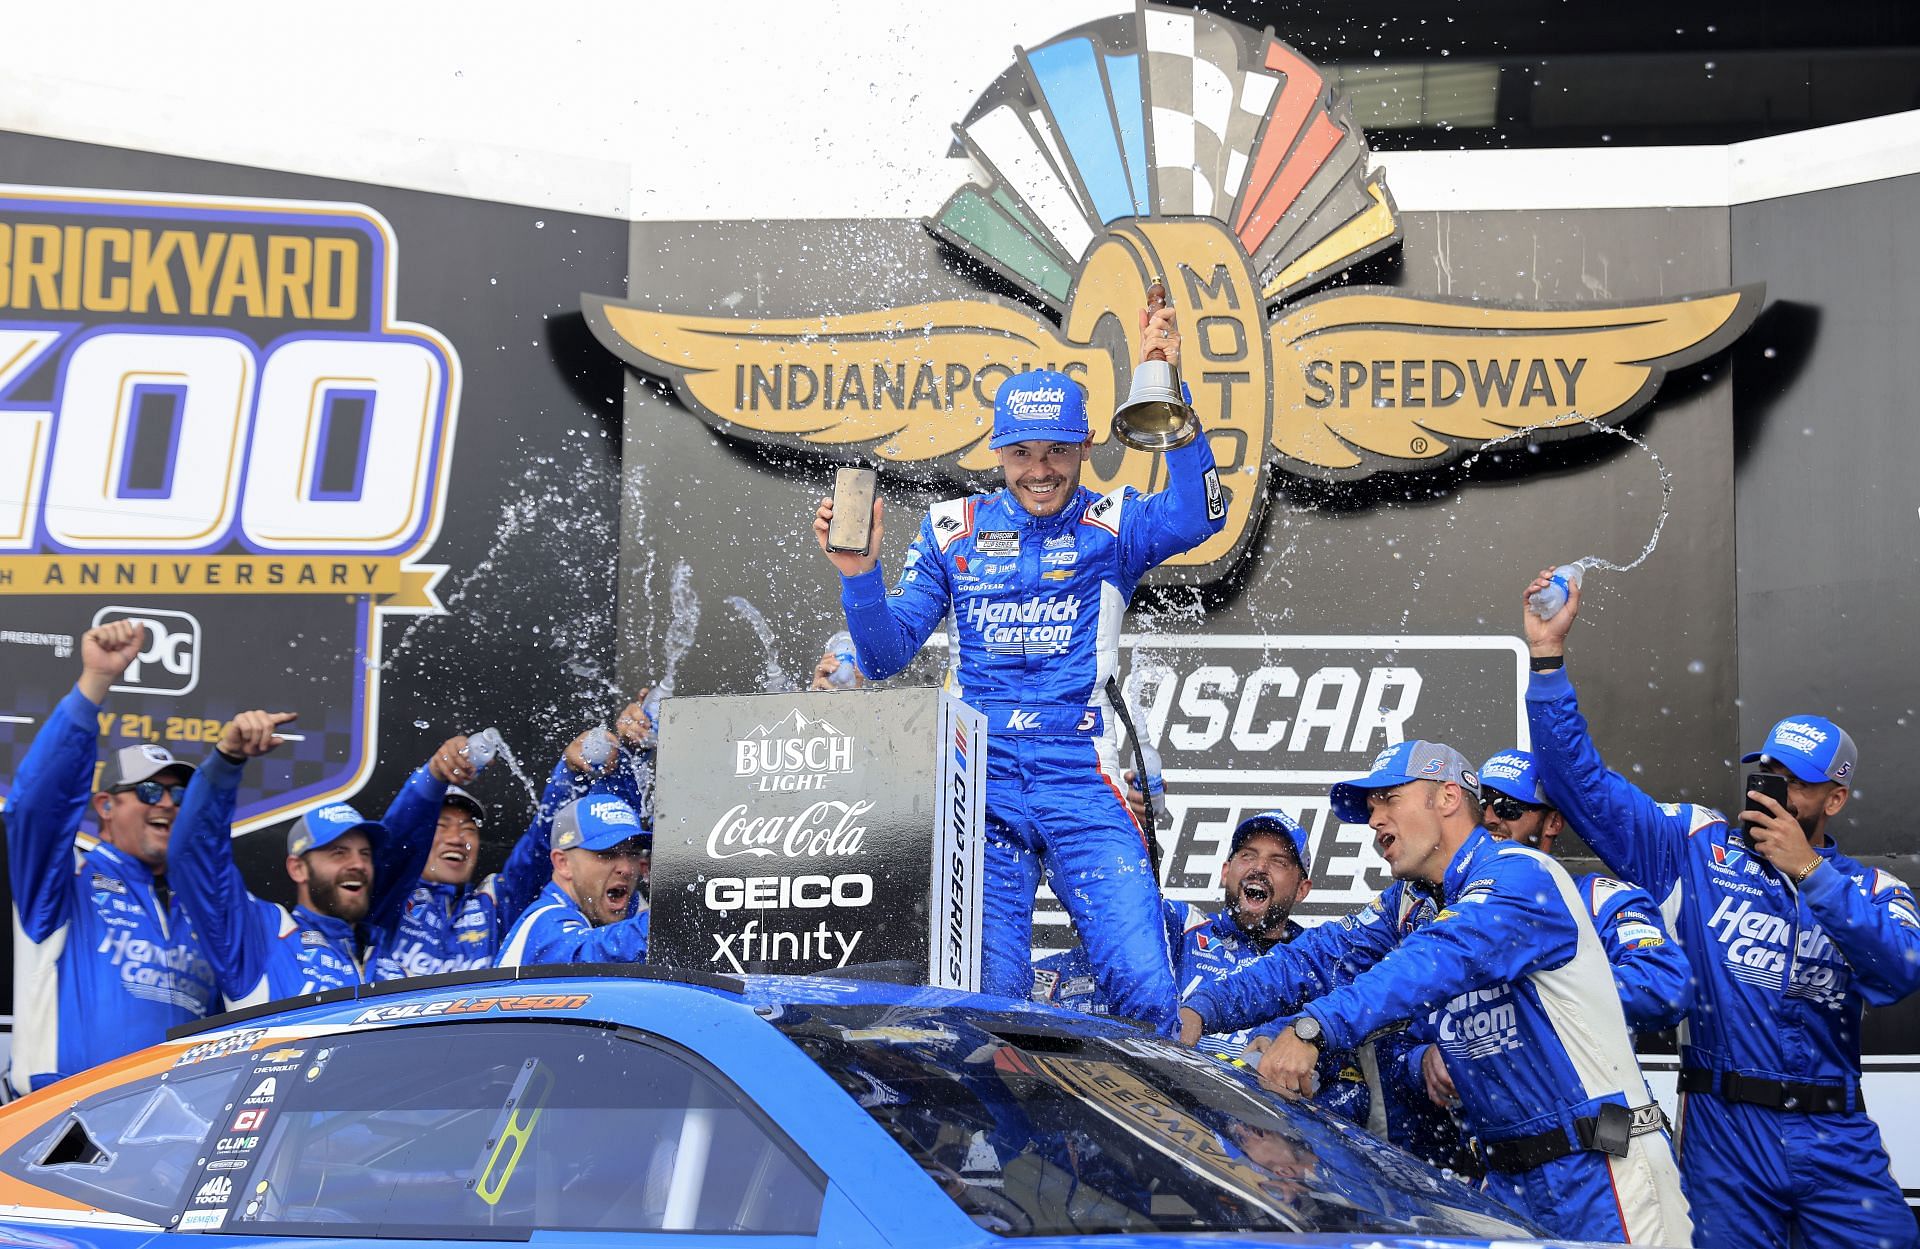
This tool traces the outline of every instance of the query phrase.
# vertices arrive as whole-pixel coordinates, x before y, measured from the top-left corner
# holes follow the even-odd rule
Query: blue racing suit
[[[1475,829],[1454,856],[1443,879],[1443,907],[1426,923],[1407,923],[1409,882],[1397,882],[1355,917],[1320,927],[1192,993],[1186,1002],[1213,1029],[1248,1026],[1298,1006],[1321,1023],[1327,1047],[1353,1047],[1381,1029],[1434,1014],[1434,1031],[1461,1101],[1463,1116],[1488,1153],[1488,1189],[1556,1234],[1570,1238],[1675,1243],[1690,1233],[1673,1160],[1656,1106],[1640,1072],[1603,949],[1570,877],[1549,857]],[[1633,1134],[1620,1157],[1586,1147],[1607,1104],[1632,1110]]]
[[[936,504],[922,522],[895,589],[886,590],[879,568],[843,581],[842,600],[862,671],[879,680],[903,669],[949,610],[953,642],[949,688],[985,715],[988,725],[982,989],[1018,999],[1029,995],[1032,902],[1043,871],[1072,918],[1115,1013],[1172,1030],[1176,1025],[1174,980],[1145,833],[1124,805],[1118,718],[1107,694],[1126,606],[1139,579],[1153,566],[1206,540],[1224,525],[1225,504],[1206,438],[1167,454],[1168,488],[1147,496],[1126,486],[1102,496],[1081,487],[1057,515],[1030,515],[1008,490]]]
[[[1908,887],[1886,872],[1862,866],[1830,844],[1818,849],[1823,862],[1798,888],[1747,847],[1743,833],[1707,807],[1657,803],[1601,762],[1565,670],[1533,674],[1527,701],[1536,764],[1549,798],[1608,866],[1659,899],[1692,970],[1698,997],[1680,1032],[1681,1088],[1680,1152],[1704,1245],[1915,1245],[1920,1236],[1891,1174],[1878,1129],[1860,1099],[1860,1024],[1863,1004],[1889,1005],[1920,987],[1920,912]]]
[[[6,810],[6,846],[16,924],[11,1083],[20,1094],[164,1039],[167,1029],[208,1015],[215,999],[214,973],[195,926],[177,895],[164,909],[155,894],[153,876],[141,862],[108,844],[76,845],[75,837],[91,790],[99,737],[98,706],[76,689],[64,696],[37,734],[14,779]]]
[[[595,928],[575,902],[555,883],[550,882],[509,932],[495,964],[503,968],[546,964],[645,962],[651,910],[643,910],[618,921]]]
[[[550,841],[552,811],[569,799],[564,798],[550,806],[544,801],[536,818],[515,844],[502,868],[475,886],[417,880],[392,925],[375,931],[369,960],[370,980],[381,981],[493,966],[502,938],[551,876]],[[424,767],[416,772],[409,785],[423,781]],[[557,784],[549,783],[548,796],[555,794]]]
[[[180,897],[195,915],[212,917],[199,923],[208,955],[228,1009],[366,982],[360,958],[361,942],[348,922],[301,907],[287,908],[251,895],[232,857],[230,825],[243,766],[214,751],[195,774],[173,832],[169,871]],[[393,925],[401,907],[425,866],[446,786],[422,769],[412,776],[380,820],[386,834],[373,839],[374,875],[366,927],[375,932]]]

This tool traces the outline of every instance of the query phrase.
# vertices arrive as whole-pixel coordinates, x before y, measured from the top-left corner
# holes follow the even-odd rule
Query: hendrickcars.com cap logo
[[[1087,387],[1097,446],[1085,480],[1096,491],[1154,487],[1157,458],[1111,440],[1106,416],[1125,393],[1137,347],[1135,314],[1153,277],[1164,275],[1180,312],[1185,375],[1221,466],[1228,524],[1219,535],[1170,561],[1176,576],[1207,580],[1226,572],[1258,527],[1269,466],[1341,479],[1442,465],[1513,429],[1546,425],[1542,438],[1589,433],[1585,418],[1623,419],[1650,398],[1666,371],[1724,348],[1758,313],[1760,289],[1725,290],[1643,304],[1524,308],[1355,287],[1289,300],[1401,238],[1393,202],[1346,104],[1332,95],[1320,71],[1279,40],[1203,12],[1149,6],[1082,26],[1020,53],[954,131],[981,178],[960,186],[926,228],[1028,294],[1053,316],[993,295],[789,319],[681,315],[595,295],[582,296],[588,321],[603,344],[634,367],[672,380],[683,403],[723,432],[743,439],[945,468],[954,477],[995,466],[988,446],[994,390],[1017,371],[1060,368]]]
[[[431,589],[443,569],[420,562],[439,532],[461,374],[453,347],[434,329],[398,319],[396,237],[387,222],[364,205],[0,185],[0,600],[13,706],[0,720],[30,726],[72,681],[71,638],[92,622],[134,618],[149,635],[100,724],[110,747],[141,741],[198,749],[215,741],[223,721],[247,706],[299,709],[273,793],[243,787],[239,819],[255,825],[355,790],[371,767],[382,615],[439,610]],[[0,734],[0,783],[13,774],[32,732]]]

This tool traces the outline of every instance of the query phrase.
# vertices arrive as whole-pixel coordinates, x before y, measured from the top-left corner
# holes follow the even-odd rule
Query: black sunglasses
[[[1545,805],[1539,804],[1525,803],[1504,794],[1490,793],[1486,800],[1486,806],[1490,808],[1503,820],[1514,821],[1518,820],[1528,813],[1544,811],[1548,809]]]
[[[141,802],[148,805],[158,805],[164,796],[172,795],[176,806],[182,804],[187,787],[187,783],[164,783],[152,780],[147,780],[131,785],[117,787],[109,792],[116,793],[132,793]]]

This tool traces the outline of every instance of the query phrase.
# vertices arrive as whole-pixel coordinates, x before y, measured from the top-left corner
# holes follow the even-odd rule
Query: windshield
[[[1531,1234],[1520,1218],[1405,1154],[1310,1107],[1295,1106],[1261,1091],[1248,1073],[1147,1035],[1044,1021],[1032,1015],[974,1013],[910,1006],[788,1006],[777,1008],[772,1020],[869,1113],[979,1226],[1004,1236],[1203,1231],[1444,1232],[1484,1235]]]

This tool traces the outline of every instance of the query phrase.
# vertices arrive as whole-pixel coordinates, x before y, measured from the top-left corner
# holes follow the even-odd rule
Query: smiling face
[[[140,862],[156,875],[165,874],[172,825],[189,776],[185,769],[169,769],[149,778],[161,786],[160,801],[152,804],[142,801],[135,786],[93,796],[93,807],[100,824],[101,839]]]
[[[1256,939],[1275,932],[1284,924],[1294,906],[1311,890],[1292,845],[1276,835],[1257,833],[1247,837],[1222,866],[1222,881],[1227,909],[1239,930]]]
[[[442,808],[436,827],[435,840],[422,875],[423,881],[461,885],[468,883],[474,875],[480,838],[480,825],[471,812],[460,806],[449,803]]]
[[[1550,807],[1524,802],[1489,791],[1482,812],[1482,824],[1493,837],[1532,847],[1551,855],[1556,838],[1564,828],[1564,818],[1560,812]]]
[[[1008,487],[1019,504],[1033,517],[1047,517],[1059,513],[1073,496],[1079,485],[1081,470],[1090,453],[1091,439],[1086,444],[1034,440],[1006,445],[996,451]]]
[[[627,918],[638,883],[645,878],[650,858],[641,838],[632,838],[609,850],[597,851],[577,847],[553,852],[554,881],[578,905],[591,925],[598,927]]]
[[[366,918],[370,905],[374,870],[371,844],[366,834],[357,831],[346,833],[324,846],[287,860],[287,870],[296,883],[298,903],[319,914],[331,916],[351,924]]]

